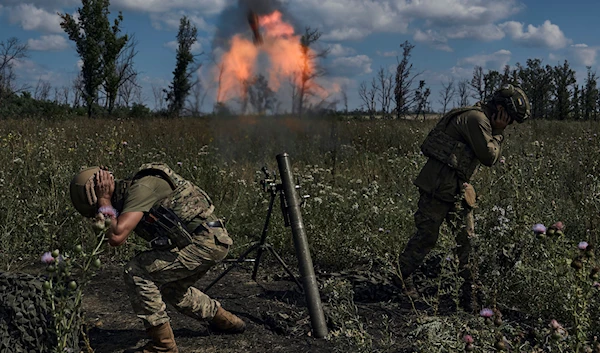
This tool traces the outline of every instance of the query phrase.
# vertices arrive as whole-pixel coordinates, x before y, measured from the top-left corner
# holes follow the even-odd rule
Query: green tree
[[[591,66],[587,66],[587,74],[581,94],[582,98],[582,105],[583,117],[585,120],[596,119],[597,117],[597,106],[598,96],[597,79],[596,72],[591,70]]]
[[[179,31],[177,35],[178,47],[176,57],[176,66],[173,72],[173,80],[168,91],[165,90],[168,109],[170,115],[176,117],[180,116],[182,110],[185,104],[188,95],[192,87],[190,77],[195,70],[188,67],[195,62],[195,58],[191,51],[193,45],[197,39],[197,29],[189,20],[187,16],[183,16],[180,21]]]
[[[554,118],[561,120],[568,119],[571,106],[570,98],[571,100],[571,92],[570,90],[576,82],[575,73],[571,68],[567,60],[565,60],[562,65],[557,65],[552,69],[554,81],[553,89],[554,101]]]
[[[574,119],[578,119],[582,118],[582,108],[581,110],[583,100],[582,97],[583,97],[580,87],[579,89],[579,85],[575,85],[573,89],[572,108],[572,114],[574,118]]]
[[[110,0],[82,0],[82,6],[77,11],[78,15],[77,19],[67,13],[59,14],[62,20],[60,25],[71,40],[75,43],[77,52],[82,60],[81,78],[83,82],[82,98],[85,102],[89,118],[94,115],[94,106],[99,104],[99,92],[101,85],[104,89],[106,97],[105,106],[110,114],[114,106],[115,102],[118,96],[118,90],[127,77],[118,73],[117,61],[130,38],[126,35],[120,36],[120,27],[123,17],[120,11],[111,28],[109,13]],[[131,66],[131,59],[128,64]]]
[[[398,60],[395,77],[394,97],[396,105],[395,110],[397,119],[406,116],[413,102],[414,91],[411,87],[415,78],[422,73],[411,75],[413,65],[410,62],[411,51],[415,46],[407,41],[400,45],[403,51],[402,60]]]
[[[483,88],[484,88],[482,100],[484,100],[493,95],[495,91],[499,89],[503,82],[503,77],[498,71],[494,70],[488,70],[488,72],[484,74],[483,79],[483,84],[484,82]]]
[[[260,74],[255,77],[248,89],[248,93],[251,104],[259,115],[265,115],[267,110],[273,110],[276,102],[275,92],[268,86],[268,82],[264,75]]]
[[[105,34],[104,30],[107,28],[108,18],[107,20],[109,0],[82,0],[82,7],[78,8],[78,20],[69,14],[59,14],[62,20],[61,26],[70,39],[75,43],[77,52],[82,60],[81,76],[83,81],[83,86],[82,97],[87,107],[88,117],[91,117],[94,113],[93,107],[98,101],[98,91],[99,87],[103,82],[104,77],[102,67],[102,59]]]

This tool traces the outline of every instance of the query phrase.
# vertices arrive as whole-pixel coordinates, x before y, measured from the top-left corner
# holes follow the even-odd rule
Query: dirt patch
[[[345,346],[344,338],[317,339],[310,336],[310,318],[306,309],[304,296],[294,282],[279,275],[260,270],[257,282],[251,280],[251,266],[238,266],[206,293],[220,301],[224,307],[244,319],[247,324],[247,332],[237,335],[219,335],[209,332],[207,323],[191,320],[172,308],[168,308],[177,343],[181,352],[335,352]],[[85,313],[88,324],[91,347],[98,353],[123,352],[144,344],[147,340],[143,326],[131,309],[128,297],[124,290],[121,267],[110,266],[101,269],[86,290],[84,304]],[[394,332],[399,342],[411,315],[409,303],[400,301],[377,301],[369,294],[362,303],[359,297],[355,303],[366,330],[375,340],[379,340],[385,331]],[[221,273],[224,267],[217,267],[195,285],[202,290]],[[391,352],[408,352],[407,348],[399,343]],[[324,304],[328,298],[323,298]],[[332,310],[326,305],[326,310]]]

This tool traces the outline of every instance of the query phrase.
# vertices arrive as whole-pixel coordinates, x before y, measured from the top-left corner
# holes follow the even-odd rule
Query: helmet
[[[522,123],[530,117],[531,111],[530,103],[528,97],[522,89],[511,84],[503,84],[499,90],[497,90],[491,98],[491,102],[495,104],[501,104],[506,108],[508,113],[511,118],[519,123]]]
[[[96,206],[97,198],[94,189],[94,181],[96,173],[100,170],[100,167],[91,167],[82,170],[77,174],[75,175],[70,184],[70,197],[73,205],[78,212],[85,217],[93,217],[96,212]]]

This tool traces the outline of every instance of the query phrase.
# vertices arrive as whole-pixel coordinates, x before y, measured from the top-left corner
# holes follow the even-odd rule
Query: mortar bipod
[[[298,286],[301,292],[304,292],[302,285],[296,276],[292,272],[281,256],[277,253],[271,244],[267,242],[267,237],[275,199],[278,194],[280,198],[280,205],[286,228],[290,226],[288,210],[283,191],[283,185],[276,182],[276,177],[275,172],[269,173],[266,167],[263,167],[262,170],[266,177],[260,182],[264,190],[270,193],[270,197],[268,209],[262,231],[260,240],[251,244],[249,248],[236,259],[231,259],[223,260],[224,263],[233,263],[207,286],[204,290],[206,292],[239,264],[246,262],[253,262],[254,266],[251,278],[256,281],[259,265],[265,250],[269,251]],[[257,251],[255,259],[247,258],[253,251]]]

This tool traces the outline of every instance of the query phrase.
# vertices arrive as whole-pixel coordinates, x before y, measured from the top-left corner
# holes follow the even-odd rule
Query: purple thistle
[[[586,250],[586,248],[587,248],[589,244],[587,242],[583,241],[578,244],[578,248],[581,250]]]
[[[50,264],[54,262],[54,258],[51,253],[52,252],[45,252],[42,256],[41,258],[41,262],[46,264]]]
[[[485,308],[480,311],[480,316],[481,316],[485,318],[489,318],[493,316],[494,314],[492,310],[488,308]]]
[[[532,229],[533,230],[535,234],[545,234],[546,232],[546,228],[543,224],[539,223],[537,224],[535,224]]]

